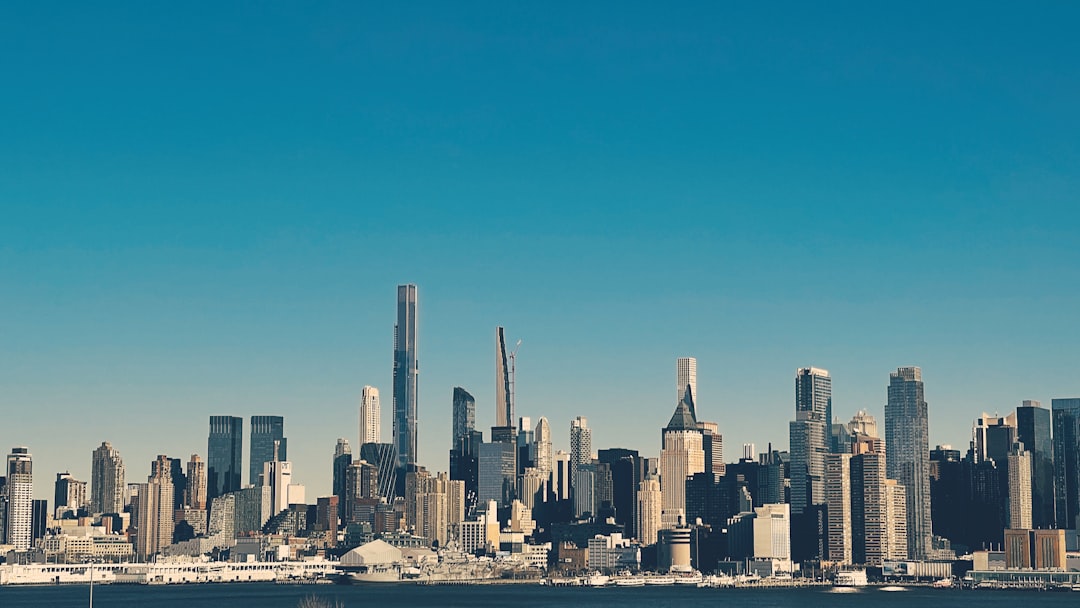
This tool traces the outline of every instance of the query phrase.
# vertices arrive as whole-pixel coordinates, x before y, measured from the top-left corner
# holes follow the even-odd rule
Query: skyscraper
[[[592,450],[591,431],[588,427],[586,417],[578,416],[571,423],[570,434],[571,456],[569,478],[571,492],[576,491],[577,485],[576,472],[579,466],[589,464],[592,458],[591,454]]]
[[[262,472],[264,463],[274,460],[275,446],[280,460],[287,460],[287,441],[283,433],[284,417],[263,415],[251,417],[251,435],[249,441],[249,484],[254,485],[262,485],[259,480]]]
[[[791,489],[791,514],[800,516],[809,506],[823,504],[825,500],[824,487],[825,455],[831,452],[829,426],[831,422],[831,379],[827,370],[813,367],[797,369],[795,381],[796,420],[789,424],[791,460],[790,467]]]
[[[397,287],[397,322],[395,326],[394,346],[393,389],[394,419],[393,431],[395,452],[397,456],[398,476],[403,484],[406,468],[417,463],[418,369],[417,348],[418,312],[417,285],[405,284]],[[395,489],[395,494],[400,494],[405,489],[403,487]]]
[[[677,359],[676,401],[680,400],[687,386],[691,387],[691,400],[692,406],[691,413],[697,419],[696,405],[698,404],[697,379],[696,358],[690,357],[682,357]]]
[[[123,461],[118,451],[108,442],[104,442],[92,453],[91,498],[91,512],[96,513],[114,514],[123,512],[125,505],[125,469]]]
[[[16,550],[29,549],[33,540],[33,492],[32,459],[27,447],[14,447],[7,458],[6,475],[7,479],[5,489],[7,500],[5,520],[5,544],[13,545]]]
[[[908,549],[909,556],[916,559],[927,559],[931,547],[932,531],[929,477],[928,410],[920,367],[901,367],[890,375],[887,403],[885,409],[885,436],[887,473],[888,478],[893,479],[906,488]]]
[[[62,507],[74,512],[86,508],[86,482],[76,480],[67,472],[62,473],[57,473],[54,488],[54,512],[58,512]]]
[[[504,334],[504,327],[496,327],[496,427],[508,427],[514,425],[514,417],[511,386]]]
[[[654,479],[645,479],[640,482],[637,494],[636,523],[637,537],[643,545],[656,544],[659,530],[663,527],[662,520],[662,494],[659,482]]]
[[[160,455],[152,463],[152,471],[146,484],[138,484],[138,500],[136,518],[137,522],[136,553],[143,560],[159,552],[171,543],[174,530],[174,485],[171,476],[172,465],[168,456]]]
[[[1053,431],[1053,446],[1055,493],[1055,514],[1058,529],[1075,529],[1080,511],[1080,398],[1052,399],[1051,408]]]
[[[1032,529],[1032,456],[1022,443],[1016,442],[1007,457],[1008,497],[1007,505],[1008,529]]]
[[[334,496],[338,498],[336,516],[341,518],[345,524],[345,514],[349,499],[347,492],[347,477],[352,461],[351,446],[346,438],[338,438],[335,448],[332,467],[332,488]]]
[[[467,437],[475,428],[475,400],[471,394],[462,387],[454,387],[453,392],[452,429],[452,446],[457,447],[463,437]]]
[[[360,410],[360,445],[367,443],[381,443],[381,412],[378,388],[370,386],[363,386]]]
[[[534,443],[535,441],[535,467],[540,474],[545,479],[550,476],[552,469],[552,451],[551,430],[550,425],[546,417],[541,416],[538,421],[535,430]]]
[[[1041,406],[1040,401],[1026,400],[1016,409],[1016,414],[1018,439],[1031,454],[1032,464],[1032,495],[1031,499],[1032,509],[1032,527],[1042,529],[1055,526],[1054,507],[1053,443],[1051,436],[1051,416],[1049,410]]]
[[[192,509],[205,510],[208,505],[207,493],[208,489],[208,480],[206,466],[206,462],[201,459],[197,454],[192,454],[187,465],[187,485],[184,498],[184,505]]]
[[[680,516],[686,517],[686,479],[696,473],[705,472],[705,455],[703,445],[703,437],[693,413],[691,389],[688,384],[669,422],[662,432],[662,450],[660,456],[660,479],[663,509],[662,515],[665,526],[677,525]]]
[[[208,487],[208,500],[241,488],[242,453],[243,439],[243,418],[228,416],[211,416],[209,426],[207,467]]]

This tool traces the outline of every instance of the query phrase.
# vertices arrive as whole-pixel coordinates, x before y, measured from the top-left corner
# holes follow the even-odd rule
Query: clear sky
[[[478,428],[494,424],[494,327],[504,324],[509,340],[524,339],[518,358],[518,414],[548,417],[564,450],[572,417],[587,415],[597,448],[623,446],[658,455],[661,429],[675,408],[675,357],[697,356],[701,417],[719,422],[730,461],[745,441],[786,447],[796,367],[815,365],[832,371],[835,414],[845,419],[864,407],[881,420],[889,372],[902,364],[923,367],[932,442],[967,446],[972,418],[1035,399],[1080,395],[1080,246],[1077,239],[1080,150],[1080,3],[720,3],[369,3],[137,3],[122,5],[6,3],[0,13],[0,450],[27,444],[35,458],[35,495],[50,498],[55,471],[89,478],[91,450],[106,439],[122,451],[130,482],[146,479],[154,455],[205,455],[208,415],[284,414],[295,475],[312,498],[328,493],[335,438],[356,440],[360,387],[369,383],[382,389],[384,439],[389,442],[395,285],[417,282],[420,300],[420,461],[433,470],[447,470],[452,387],[461,385],[477,396]]]

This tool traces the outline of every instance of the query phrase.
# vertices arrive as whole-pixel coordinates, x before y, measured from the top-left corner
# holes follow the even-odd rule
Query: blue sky
[[[639,3],[534,6],[522,3],[363,5],[356,3],[233,3],[228,6],[132,5],[0,8],[0,395],[0,449],[27,444],[37,463],[36,495],[50,497],[52,474],[63,469],[88,479],[91,449],[108,439],[123,453],[132,482],[143,479],[155,454],[203,454],[209,414],[283,414],[296,474],[313,497],[329,492],[330,457],[338,435],[355,441],[360,388],[371,383],[383,392],[384,436],[389,441],[395,284],[415,281],[420,291],[420,461],[445,471],[452,386],[464,386],[478,398],[478,427],[493,424],[493,327],[524,340],[518,360],[518,413],[550,419],[564,450],[571,418],[585,414],[594,430],[594,448],[623,446],[658,455],[659,432],[675,405],[675,357],[698,357],[700,413],[722,427],[729,461],[745,442],[786,446],[796,367],[825,366],[834,376],[834,412],[845,419],[863,407],[881,417],[889,371],[903,364],[923,367],[933,443],[967,444],[971,420],[982,412],[1008,411],[1024,399],[1076,396],[1080,258],[1076,237],[1080,155],[1078,6],[1066,3],[984,3],[897,6],[697,3],[665,8]]]

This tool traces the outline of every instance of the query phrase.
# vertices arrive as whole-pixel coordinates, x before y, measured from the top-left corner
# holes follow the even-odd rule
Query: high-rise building
[[[886,551],[884,558],[890,560],[904,560],[909,553],[907,545],[908,536],[907,529],[907,510],[906,488],[895,480],[886,478],[885,485],[886,515]]]
[[[404,284],[397,287],[397,322],[395,326],[394,346],[393,389],[394,419],[393,430],[398,469],[397,476],[402,484],[406,470],[417,463],[418,370],[418,309],[417,286],[413,284]],[[400,495],[405,488],[401,487],[394,490],[394,495]]]
[[[5,543],[13,546],[17,550],[30,549],[33,539],[33,491],[32,458],[27,447],[15,447],[7,457],[5,494],[7,501],[5,518]]]
[[[610,467],[612,482],[612,500],[615,511],[615,522],[624,525],[627,537],[636,537],[636,494],[643,478],[640,463],[641,458],[637,450],[633,450],[621,448],[598,449],[598,461]]]
[[[496,328],[496,427],[508,427],[514,425],[513,399],[509,365],[506,351],[504,330],[501,326]]]
[[[831,396],[833,391],[828,370],[812,367],[797,369],[795,381],[796,420],[789,424],[791,457],[790,468],[791,490],[791,514],[801,515],[808,507],[825,503],[824,478],[825,455],[832,451],[830,427],[832,418]]]
[[[923,559],[928,557],[931,549],[932,531],[929,477],[928,412],[920,367],[901,367],[890,375],[890,383],[888,389],[888,401],[885,408],[885,436],[887,472],[888,478],[896,480],[906,488],[908,549],[909,557]]]
[[[703,437],[693,413],[691,390],[688,385],[668,424],[662,431],[662,450],[660,456],[660,479],[663,503],[663,521],[665,526],[675,526],[681,517],[686,518],[686,481],[688,477],[705,470],[705,455],[702,443]]]
[[[569,482],[572,493],[576,488],[576,471],[579,466],[590,463],[592,459],[592,430],[588,428],[586,416],[578,416],[571,422],[570,433],[571,458],[569,476]]]
[[[172,465],[168,456],[160,455],[152,463],[152,471],[146,484],[138,484],[138,496],[136,508],[136,553],[140,559],[144,560],[158,553],[172,542],[174,527],[174,485],[171,477]]]
[[[703,447],[705,454],[705,466],[706,472],[720,475],[724,475],[725,471],[725,464],[723,458],[723,443],[722,436],[718,428],[718,424],[714,422],[698,421],[698,427],[703,437]]]
[[[519,418],[519,422],[516,439],[517,445],[517,471],[518,475],[524,474],[524,469],[528,467],[534,467],[536,458],[535,434],[533,430],[530,417],[524,416]]]
[[[284,422],[281,416],[260,415],[251,417],[251,435],[249,441],[249,484],[254,485],[262,485],[260,478],[264,463],[274,460],[275,448],[280,460],[287,460],[287,440],[284,436],[283,431]]]
[[[1008,496],[1007,511],[1008,528],[1015,529],[1032,529],[1032,455],[1030,451],[1026,450],[1024,444],[1017,442],[1007,456]]]
[[[570,454],[562,450],[555,451],[553,459],[552,486],[557,500],[562,501],[570,500],[571,489],[570,480],[572,467],[571,462],[572,459]]]
[[[1053,431],[1052,435],[1054,466],[1055,492],[1055,514],[1058,529],[1076,529],[1078,515],[1080,515],[1080,398],[1052,399],[1051,408]]]
[[[852,539],[852,559],[854,563],[880,565],[889,553],[889,506],[886,485],[885,455],[877,451],[853,455],[850,460]]]
[[[87,483],[83,481],[78,481],[67,472],[63,473],[57,473],[54,489],[54,508],[57,513],[62,509],[75,512],[85,508],[88,500],[86,495]]]
[[[578,518],[583,518],[588,516],[595,517],[596,513],[596,480],[597,474],[596,465],[591,463],[579,464],[575,467],[574,478],[573,496],[574,506],[574,515]]]
[[[698,404],[697,381],[697,365],[696,358],[690,357],[682,357],[677,359],[676,400],[681,400],[688,385],[690,387],[691,401],[692,405],[691,412],[695,419],[697,418],[696,405]]]
[[[346,438],[338,438],[334,453],[332,468],[332,483],[333,495],[337,497],[337,512],[335,516],[347,523],[345,516],[346,509],[349,499],[347,492],[347,477],[352,461],[351,446]]]
[[[1054,510],[1054,468],[1050,410],[1043,407],[1039,401],[1026,400],[1016,409],[1017,431],[1017,438],[1031,454],[1032,466],[1032,494],[1031,498],[1032,510],[1032,527],[1042,529],[1054,527],[1055,523]]]
[[[184,498],[184,505],[192,509],[205,510],[208,506],[207,492],[208,488],[208,480],[206,464],[197,454],[192,454],[187,464],[187,485]]]
[[[454,387],[453,392],[452,429],[452,444],[456,449],[462,437],[468,437],[471,432],[475,430],[475,400],[471,394],[462,387]]]
[[[851,480],[851,454],[830,454],[826,456],[825,481],[825,494],[827,509],[827,560],[843,564],[852,563],[853,555]]]
[[[370,386],[364,386],[362,390],[360,410],[360,445],[367,443],[381,443],[381,411],[379,393],[377,388]]]
[[[535,445],[534,452],[536,453],[534,466],[542,476],[546,477],[550,476],[552,469],[552,452],[551,429],[547,418],[542,416],[539,419],[535,428],[535,434],[534,439]]]
[[[513,443],[499,442],[486,442],[479,445],[478,464],[478,499],[480,504],[484,504],[490,501],[494,501],[500,506],[505,507],[509,506],[515,497],[516,483],[516,460],[515,455],[516,447]]]
[[[662,517],[663,502],[660,484],[657,480],[649,478],[641,481],[637,493],[637,519],[636,523],[637,537],[643,545],[651,545],[657,542],[659,530],[663,528]]]
[[[241,483],[243,436],[243,418],[227,416],[210,416],[207,457],[208,499],[213,498],[240,489]]]
[[[791,535],[790,531],[791,523],[789,504],[767,504],[754,510],[756,515],[753,521],[754,557],[759,558],[781,560],[791,560]]]
[[[104,442],[93,452],[92,459],[91,492],[91,512],[96,513],[122,513],[125,505],[125,470],[123,461],[118,451],[108,442]]]
[[[290,500],[289,494],[292,483],[292,465],[290,461],[281,460],[279,453],[276,449],[271,456],[271,460],[264,462],[262,476],[265,485],[270,486],[270,498],[273,516],[289,508]]]

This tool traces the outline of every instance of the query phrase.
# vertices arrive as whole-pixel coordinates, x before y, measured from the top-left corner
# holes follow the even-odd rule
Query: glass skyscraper
[[[1053,461],[1053,445],[1051,437],[1051,418],[1050,411],[1042,406],[1038,401],[1027,400],[1016,410],[1017,438],[1032,455],[1032,526],[1040,530],[1055,527],[1055,506]]]
[[[207,467],[208,489],[208,500],[241,489],[243,418],[227,416],[210,416]]]
[[[796,420],[789,424],[791,460],[790,468],[791,488],[791,514],[801,514],[810,506],[825,503],[824,486],[825,457],[831,450],[831,435],[829,431],[832,413],[831,394],[831,378],[827,370],[813,367],[797,369],[795,380],[795,398]]]
[[[895,480],[906,487],[908,552],[910,557],[916,559],[926,559],[931,548],[932,533],[931,504],[929,480],[928,407],[924,397],[924,386],[921,377],[921,369],[917,367],[902,367],[889,375],[888,399],[885,409],[885,436],[887,477]]]
[[[417,462],[417,379],[418,371],[417,348],[417,286],[413,284],[398,285],[397,298],[397,322],[395,326],[393,380],[393,395],[394,417],[393,424],[394,446],[397,455],[398,477],[403,480],[406,469]],[[403,492],[404,486],[396,489],[396,493]]]
[[[453,388],[452,415],[452,448],[457,449],[462,438],[468,437],[475,428],[475,400],[471,394],[462,387]]]
[[[275,442],[278,442],[277,460],[287,461],[287,441],[283,434],[283,416],[251,416],[251,435],[249,441],[249,483],[256,486],[260,485],[259,478],[263,471],[263,463],[275,460]]]
[[[1058,528],[1075,529],[1080,503],[1080,444],[1080,398],[1052,399],[1053,450],[1055,490],[1055,512]]]

